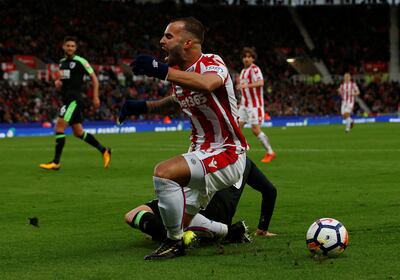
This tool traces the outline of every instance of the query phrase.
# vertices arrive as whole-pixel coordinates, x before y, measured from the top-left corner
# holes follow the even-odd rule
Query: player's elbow
[[[202,90],[207,92],[211,92],[216,88],[214,87],[210,84],[206,84],[204,85]]]
[[[207,81],[202,84],[202,90],[208,92],[212,92],[217,89],[217,88],[221,86],[221,82],[219,81]]]
[[[91,76],[90,74],[91,80],[93,84],[94,85],[98,86],[99,84],[99,82],[96,75],[93,73]]]

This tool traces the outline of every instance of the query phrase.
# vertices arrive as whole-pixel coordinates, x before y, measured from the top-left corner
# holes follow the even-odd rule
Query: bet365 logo
[[[201,94],[192,95],[184,97],[179,98],[179,102],[182,108],[185,108],[196,107],[200,105],[205,104],[207,101],[207,97],[200,93]]]

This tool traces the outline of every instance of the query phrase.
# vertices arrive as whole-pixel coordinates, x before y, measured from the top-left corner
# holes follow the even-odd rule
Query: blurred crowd
[[[20,1],[2,0],[0,4],[0,22],[2,27],[2,37],[0,41],[0,61],[11,61],[14,54],[36,55],[46,63],[57,63],[62,56],[61,43],[65,35],[76,35],[79,39],[79,53],[95,64],[115,65],[123,58],[132,58],[136,53],[149,52],[161,57],[159,43],[165,27],[172,17],[176,17],[192,15],[201,20],[207,29],[204,51],[221,54],[230,69],[240,69],[240,52],[243,46],[256,46],[259,57],[259,64],[263,66],[264,73],[273,80],[286,78],[295,72],[286,62],[285,58],[307,53],[315,58],[324,60],[332,74],[342,74],[350,68],[357,73],[362,73],[363,61],[389,61],[389,6],[384,5],[330,6],[305,6],[296,8],[315,45],[315,49],[310,52],[305,46],[303,38],[293,20],[288,7],[282,6],[225,6],[203,5],[175,5],[166,0],[160,4],[135,4],[135,1],[102,1],[94,0],[48,1],[44,0],[32,1]]]
[[[389,61],[389,30],[390,26],[389,5],[383,5],[369,6],[367,5],[333,6],[299,7],[298,11],[315,45],[315,48],[312,53],[315,58],[323,60],[327,66],[331,74],[342,74],[350,69],[353,74],[362,73],[366,70],[362,66],[366,62]]]
[[[284,82],[275,82],[265,86],[265,105],[266,111],[271,117],[278,116],[291,116],[332,115],[340,114],[340,98],[337,92],[338,85],[315,84]],[[42,122],[53,121],[57,116],[60,105],[60,96],[51,83],[44,81],[34,81],[25,85],[11,86],[6,81],[0,81],[0,123],[13,123]],[[101,84],[100,91],[101,107],[97,110],[93,110],[91,100],[92,95],[90,85],[86,85],[83,96],[83,100],[85,105],[84,116],[86,120],[107,120],[114,121],[124,99],[128,98],[141,100],[158,99],[171,93],[171,87],[167,84],[154,79],[145,79],[147,80],[134,81],[124,86],[119,85],[118,82],[110,80]],[[398,113],[400,101],[400,83],[371,83],[367,85],[360,85],[361,97],[374,114]],[[355,114],[363,114],[360,108],[356,103]],[[144,116],[150,119],[161,119],[163,116]],[[179,117],[179,114],[171,117]]]
[[[140,53],[150,53],[159,57],[163,56],[159,46],[159,41],[166,25],[172,18],[191,15],[201,20],[207,29],[203,52],[220,53],[233,75],[237,75],[242,67],[240,52],[244,46],[256,46],[258,57],[256,63],[260,66],[266,80],[265,92],[266,110],[271,116],[294,115],[323,115],[339,113],[339,98],[336,90],[338,85],[311,84],[290,82],[290,77],[297,73],[286,61],[286,57],[292,57],[306,53],[316,59],[323,59],[332,74],[342,74],[350,69],[356,73],[363,73],[362,63],[369,60],[388,61],[388,50],[389,6],[364,6],[328,7],[299,7],[298,11],[316,46],[312,53],[308,51],[287,7],[281,6],[270,7],[195,5],[175,5],[166,0],[160,4],[137,4],[133,1],[100,1],[94,0],[48,1],[44,0],[30,1],[20,1],[2,0],[0,4],[0,23],[2,27],[0,43],[0,62],[11,62],[14,55],[35,55],[46,63],[56,63],[63,56],[61,45],[65,35],[74,35],[79,38],[78,53],[87,59],[91,64],[116,65],[124,58],[131,58]],[[14,122],[51,121],[56,117],[60,99],[51,82],[35,81],[13,87],[0,79],[0,122]],[[95,111],[91,108],[91,92],[89,84],[84,90],[85,118],[89,120],[113,120],[121,102],[126,98],[145,99],[156,99],[169,94],[170,88],[164,84],[151,79],[143,81],[132,81],[122,84],[112,74],[109,79],[101,84],[100,91],[102,107]],[[375,113],[397,113],[399,101],[399,84],[386,82],[361,85],[361,96]]]
[[[20,1],[0,1],[0,22],[3,27],[0,45],[0,61],[11,61],[14,54],[35,55],[46,63],[57,63],[62,56],[61,44],[65,35],[76,35],[79,39],[79,54],[94,64],[116,65],[122,58],[132,58],[135,54],[146,52],[161,57],[159,42],[167,24],[172,18],[191,15],[201,20],[207,29],[203,52],[218,53],[223,57],[229,68],[239,70],[241,66],[240,53],[243,46],[257,46],[260,65],[264,65],[264,73],[273,79],[286,78],[295,73],[283,57],[278,50],[284,48],[286,54],[302,52],[304,45],[302,38],[290,16],[288,9],[284,7],[261,8],[252,6],[239,7],[225,6],[174,5],[169,3],[153,4],[136,4],[132,1],[97,1],[93,0],[83,1],[74,0],[65,2],[40,0],[18,2]],[[40,15],[32,11],[40,11]]]
[[[11,123],[46,122],[55,120],[58,114],[58,111],[61,106],[61,93],[55,89],[53,82],[48,82],[44,80],[37,80],[24,84],[16,85],[11,86],[8,82],[0,80],[0,123]],[[162,82],[152,79],[133,81],[124,86],[120,85],[117,80],[109,80],[100,84],[99,94],[101,102],[100,108],[96,110],[92,107],[92,99],[93,95],[91,86],[88,82],[83,89],[82,99],[84,107],[83,115],[86,120],[107,120],[114,121],[119,111],[121,103],[127,98],[140,100],[159,99],[170,93],[171,88]],[[147,116],[151,119],[160,119],[162,116]]]

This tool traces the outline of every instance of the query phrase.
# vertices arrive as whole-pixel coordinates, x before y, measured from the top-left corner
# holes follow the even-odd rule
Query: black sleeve
[[[258,228],[265,231],[268,230],[274,209],[277,195],[277,191],[274,186],[258,168],[251,160],[251,167],[249,175],[247,180],[247,184],[257,191],[261,192],[262,196],[261,210]]]

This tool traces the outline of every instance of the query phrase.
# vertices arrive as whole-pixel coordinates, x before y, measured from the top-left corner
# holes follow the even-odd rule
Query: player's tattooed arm
[[[216,89],[220,87],[224,82],[220,76],[213,72],[208,72],[201,74],[193,72],[180,71],[176,69],[170,68],[168,73],[167,80],[183,87],[193,90],[204,92],[212,92]]]
[[[171,95],[160,100],[152,101],[147,101],[148,113],[157,114],[163,114],[176,111],[179,107],[179,105],[177,102],[175,95]]]

